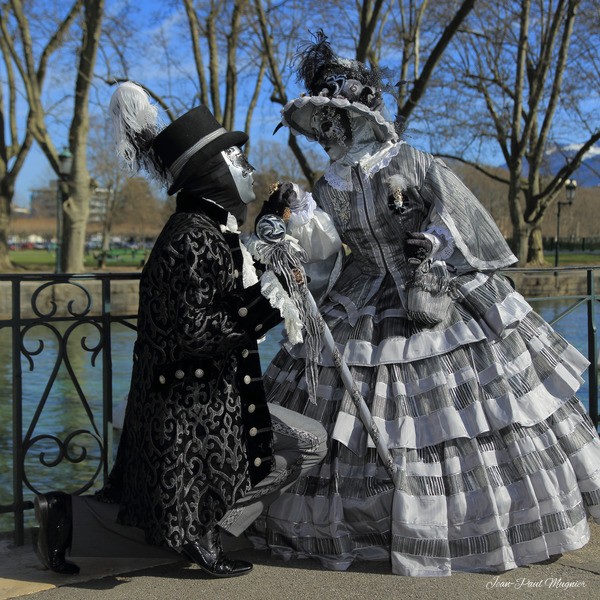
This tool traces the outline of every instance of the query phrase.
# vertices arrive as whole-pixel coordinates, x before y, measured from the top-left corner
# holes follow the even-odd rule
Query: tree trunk
[[[108,190],[106,204],[106,211],[102,231],[102,243],[98,263],[98,268],[103,269],[105,268],[108,255],[110,251],[110,241],[114,211],[114,194],[111,188],[109,186]]]
[[[0,272],[5,272],[13,269],[13,265],[10,259],[7,235],[9,229],[11,205],[11,197],[7,197],[5,193],[0,193]]]
[[[89,121],[89,96],[100,38],[104,5],[104,0],[84,0],[84,13],[86,26],[83,33],[78,71],[75,89],[75,101],[69,137],[69,144],[73,157],[72,172],[69,180],[70,196],[63,204],[64,229],[61,262],[62,271],[66,273],[82,272],[84,268],[84,258],[86,227],[89,211],[89,204],[91,192],[90,177],[87,167],[87,146],[90,126]]]
[[[84,260],[85,242],[87,221],[89,212],[89,197],[84,199],[80,198],[69,197],[63,204],[63,232],[61,260],[61,271],[64,273],[79,273],[84,271]]]
[[[523,224],[522,225],[514,229],[515,233],[514,240],[514,246],[513,251],[517,257],[521,267],[523,264],[523,257],[527,257],[528,253],[529,243],[529,235],[530,233],[528,225]]]
[[[529,236],[527,259],[527,266],[545,266],[545,262],[543,248],[543,243],[541,227],[539,226],[534,226],[531,230]]]

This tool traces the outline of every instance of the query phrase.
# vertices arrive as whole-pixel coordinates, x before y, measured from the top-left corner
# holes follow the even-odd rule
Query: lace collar
[[[399,152],[403,141],[395,142],[388,141],[382,145],[378,151],[373,154],[365,153],[360,159],[355,162],[353,166],[359,166],[363,171],[366,177],[370,178],[379,171],[388,166],[390,162]],[[340,191],[353,191],[354,187],[352,179],[352,167],[342,162],[343,159],[330,164],[324,174],[324,178],[331,187]]]

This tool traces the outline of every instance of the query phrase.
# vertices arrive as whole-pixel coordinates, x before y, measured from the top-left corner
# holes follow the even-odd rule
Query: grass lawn
[[[26,250],[14,250],[9,252],[10,259],[16,265],[30,271],[54,271],[56,260],[56,254],[54,250],[32,249]],[[118,249],[110,252],[105,264],[108,269],[111,267],[130,267],[134,269],[140,268],[143,260],[147,257],[147,251],[142,249],[133,251],[128,249]],[[98,268],[98,251],[90,252],[84,255],[84,265],[92,270]]]
[[[559,253],[559,257],[558,266],[579,266],[600,265],[600,254],[596,253],[567,252],[563,253]],[[555,256],[554,253],[546,252],[544,256],[548,267],[554,267]]]
[[[14,264],[29,271],[54,271],[56,257],[55,250],[31,249],[29,250],[14,250],[9,252],[10,258]],[[130,268],[134,270],[139,269],[147,256],[148,251],[141,249],[133,251],[125,248],[111,251],[106,262],[106,268]],[[559,266],[600,265],[600,253],[578,253],[566,252],[559,255]],[[85,266],[91,270],[98,269],[98,250],[85,254],[84,261]],[[548,251],[545,255],[547,267],[554,267],[554,254]]]

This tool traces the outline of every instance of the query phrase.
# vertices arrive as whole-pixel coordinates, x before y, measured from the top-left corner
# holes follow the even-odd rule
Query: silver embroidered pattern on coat
[[[140,306],[136,352],[126,416],[116,461],[107,483],[97,499],[120,502],[119,523],[144,529],[148,543],[176,548],[205,534],[250,489],[249,464],[244,437],[244,425],[237,374],[238,360],[234,352],[223,350],[244,342],[250,349],[256,342],[244,339],[222,301],[241,286],[241,279],[235,277],[231,251],[222,234],[206,216],[177,213],[170,218],[156,242],[140,281]],[[157,377],[172,364],[187,360],[192,364],[191,377]],[[193,376],[200,360],[204,377]]]
[[[343,225],[348,225],[350,218],[350,204],[349,195],[344,193],[340,193],[332,196],[331,201],[333,209],[339,220]]]

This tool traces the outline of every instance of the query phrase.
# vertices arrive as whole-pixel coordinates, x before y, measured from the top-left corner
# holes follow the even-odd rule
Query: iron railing
[[[0,436],[0,475],[9,474],[13,486],[4,480],[0,490],[0,524],[12,513],[14,542],[19,545],[24,543],[26,517],[30,518],[34,494],[44,492],[38,480],[40,471],[68,466],[74,473],[69,492],[82,493],[103,483],[112,462],[113,432],[113,355],[115,348],[113,333],[116,327],[136,331],[138,273],[96,273],[77,275],[0,275],[0,310],[0,344],[4,343],[4,376],[0,381]],[[559,300],[568,303],[550,324],[556,323],[581,306],[586,305],[589,370],[589,413],[598,427],[598,349],[595,319],[596,297],[594,279],[600,267],[552,269],[512,269],[507,273],[512,279],[521,276],[553,276],[586,278],[583,293],[548,295],[527,298],[533,303],[542,300]],[[52,399],[61,399],[67,385],[71,400],[55,408],[50,424],[44,418]],[[77,368],[81,366],[83,353],[88,374],[84,383]],[[84,417],[74,424],[69,416],[78,408]],[[38,376],[38,383],[32,387],[30,379]]]
[[[25,491],[32,496],[45,491],[30,473],[67,465],[73,468],[72,493],[84,493],[106,477],[112,457],[112,424],[113,390],[112,380],[113,328],[117,325],[136,331],[138,273],[117,273],[77,275],[0,275],[0,285],[4,289],[1,298],[11,301],[1,308],[0,329],[4,343],[11,346],[10,357],[5,357],[4,369],[11,372],[11,384],[1,391],[0,410],[7,412],[8,405],[12,408],[12,445],[5,439],[0,439],[0,473],[12,472],[12,497],[9,503],[0,502],[0,516],[11,512],[14,516],[14,541],[20,546],[24,541],[24,513],[33,508],[32,499],[25,498]],[[68,393],[75,399],[52,411],[55,424],[43,418],[51,402],[62,402]],[[82,382],[80,371],[82,353],[88,359],[85,364],[96,373],[87,379],[87,386]],[[73,424],[72,413],[78,409],[85,415]],[[119,291],[120,307],[114,310],[115,291]],[[27,383],[34,377],[39,378],[35,390]],[[127,281],[136,289],[122,289]],[[32,467],[32,457],[37,458],[37,463]]]

